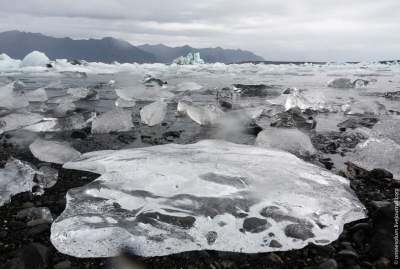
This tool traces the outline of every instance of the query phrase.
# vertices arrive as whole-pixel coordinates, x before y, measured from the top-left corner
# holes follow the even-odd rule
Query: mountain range
[[[170,47],[162,44],[154,45],[144,44],[146,45],[135,46],[128,42],[123,40],[110,37],[106,37],[101,39],[89,39],[79,40],[68,38],[57,38],[48,36],[38,33],[31,33],[16,31],[9,31],[0,33],[0,53],[5,53],[13,58],[20,59],[24,58],[27,54],[35,50],[43,52],[51,59],[55,59],[84,60],[92,62],[112,62],[129,63],[133,62],[144,63],[152,63],[156,62],[165,63],[171,63],[175,58],[186,55],[190,52],[200,52],[202,58],[208,63],[222,62],[223,63],[231,63],[249,61],[263,61],[264,59],[249,51],[242,50],[224,49],[219,47],[215,48],[194,48],[187,45],[180,47]]]

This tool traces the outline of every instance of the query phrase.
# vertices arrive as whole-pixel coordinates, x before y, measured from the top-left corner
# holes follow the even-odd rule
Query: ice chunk
[[[115,106],[121,108],[130,108],[136,106],[136,101],[132,100],[127,100],[123,98],[118,98],[115,102]]]
[[[58,170],[55,169],[48,165],[43,165],[39,168],[36,179],[38,183],[39,186],[45,189],[53,187],[57,182],[58,180]]]
[[[179,83],[176,87],[176,90],[179,91],[198,91],[202,89],[203,87],[203,86],[195,82],[181,82],[183,83]]]
[[[38,89],[31,91],[26,92],[25,94],[28,101],[33,102],[44,102],[48,100],[48,97],[45,89],[43,88],[38,88]]]
[[[69,88],[66,93],[72,96],[78,100],[82,99],[89,100],[95,100],[98,98],[97,93],[96,91],[91,89],[85,88]]]
[[[43,53],[38,51],[32,51],[32,52],[25,56],[21,63],[21,67],[45,67],[50,63],[50,59]]]
[[[187,101],[179,101],[177,109],[178,113],[188,115],[192,120],[201,125],[213,125],[217,124],[223,115],[224,113],[221,109],[214,105],[196,106]]]
[[[100,178],[85,186],[68,192],[66,209],[53,224],[51,230],[51,241],[60,252],[77,257],[106,257],[118,255],[123,247],[140,256],[158,256],[187,251],[208,249],[222,251],[249,253],[277,251],[268,244],[274,239],[281,244],[280,251],[301,248],[310,243],[327,244],[337,239],[345,223],[365,217],[364,207],[350,189],[348,180],[305,162],[286,152],[213,140],[206,140],[195,144],[183,145],[172,144],[135,149],[93,152],[85,154],[78,160],[64,164],[64,168],[90,171],[102,174]]]
[[[86,128],[91,123],[95,116],[95,113],[82,113],[84,114],[78,113],[80,114],[74,114],[70,116],[63,118],[46,118],[39,122],[35,124],[23,128],[32,132],[55,132],[68,131]]]
[[[0,206],[9,201],[12,195],[23,192],[32,191],[32,189],[36,184],[33,182],[36,170],[30,165],[17,159],[11,158],[6,164],[4,168],[0,169]]]
[[[307,156],[317,153],[313,145],[312,145],[310,137],[297,129],[281,128],[273,128],[273,127],[264,130],[258,134],[255,145],[268,148],[274,148],[282,150],[289,152],[298,156]]]
[[[128,110],[126,110],[119,108],[114,109],[106,112],[100,115],[93,120],[92,125],[92,133],[101,133],[120,132],[129,131],[133,127],[132,112]]]
[[[76,150],[71,147],[68,143],[64,142],[48,140],[44,140],[38,137],[29,147],[32,153],[35,157],[41,161],[46,162],[59,164],[63,164],[69,161],[76,159],[80,157],[80,153]]]
[[[74,102],[65,102],[57,105],[57,106],[54,110],[54,114],[59,117],[60,117],[64,116],[70,112],[71,112],[76,110],[76,106]]]
[[[393,174],[395,178],[400,179],[400,145],[390,139],[386,138],[378,138],[372,137],[357,146],[353,155],[351,156],[350,161],[361,167],[365,169],[370,170],[377,168],[385,169],[389,171]]]
[[[43,116],[39,114],[26,112],[23,112],[19,113],[15,113],[9,114],[3,117],[0,117],[0,134],[10,131],[22,128],[36,123],[41,121],[43,118]]]
[[[166,103],[162,101],[158,101],[147,105],[140,110],[141,121],[150,126],[153,126],[162,123],[166,115],[167,111],[167,103]]]
[[[175,64],[182,65],[195,65],[202,64],[206,63],[201,59],[199,51],[194,53],[190,52],[185,56],[181,56],[176,59],[173,61]]]
[[[351,79],[345,78],[337,78],[328,82],[328,87],[337,88],[354,88],[354,85]]]
[[[51,223],[53,222],[53,218],[50,210],[46,207],[31,207],[33,208],[28,208],[20,210],[17,214],[16,217],[18,219],[28,221],[28,227],[30,223],[31,225],[37,221],[42,221],[39,223]]]
[[[377,137],[385,137],[390,139],[400,145],[400,119],[396,119],[392,118],[394,119],[383,119],[378,122],[372,129],[372,135],[376,136]]]
[[[146,87],[141,88],[139,87],[131,89],[133,88],[126,87],[128,88],[124,88],[116,89],[115,91],[118,96],[119,97],[128,100],[133,100],[152,101],[156,101],[162,99],[168,99],[174,97],[174,94],[165,89],[157,87],[146,88]]]
[[[385,106],[379,102],[377,101],[367,100],[363,100],[361,101],[357,101],[351,104],[346,104],[342,106],[342,110],[345,114],[350,115],[383,115],[387,114],[387,111]]]
[[[0,88],[0,108],[3,108],[13,110],[29,106],[29,103],[27,98],[22,94],[15,92],[14,91],[14,84],[16,83],[10,83],[5,86],[1,87]]]
[[[314,108],[314,104],[305,97],[296,89],[296,90],[291,93],[291,94],[287,96],[285,103],[285,109],[288,110],[297,107],[301,109],[301,110],[310,109]]]

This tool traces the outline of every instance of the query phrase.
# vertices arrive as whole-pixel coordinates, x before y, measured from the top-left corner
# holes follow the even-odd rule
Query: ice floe
[[[39,138],[32,143],[29,147],[34,157],[35,157],[41,161],[46,162],[59,164],[63,164],[69,161],[76,159],[80,157],[80,152],[74,149],[66,142],[56,141],[50,140],[46,140]]]
[[[162,123],[166,115],[167,111],[167,103],[163,101],[157,101],[143,107],[140,111],[140,113],[141,121],[146,124],[150,126],[158,125],[158,124]]]
[[[67,207],[53,224],[51,230],[51,241],[60,252],[77,257],[106,257],[118,255],[123,248],[141,256],[157,256],[202,249],[247,253],[277,251],[276,244],[271,244],[272,239],[279,242],[281,251],[301,248],[310,243],[327,244],[337,239],[345,224],[365,217],[364,207],[350,189],[348,180],[305,162],[286,152],[213,140],[206,140],[193,144],[183,145],[171,144],[144,148],[113,151],[102,151],[83,154],[80,159],[65,164],[63,168],[90,171],[103,175],[96,180],[83,187],[71,190],[67,193]]]
[[[116,108],[106,112],[100,115],[93,119],[92,126],[92,133],[103,133],[118,132],[129,131],[133,126],[132,112],[129,110],[125,110],[121,108]]]

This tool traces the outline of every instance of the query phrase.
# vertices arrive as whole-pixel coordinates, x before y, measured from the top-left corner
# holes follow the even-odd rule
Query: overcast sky
[[[87,38],[98,38],[110,36],[127,40],[134,44],[149,43],[153,44],[162,43],[169,45],[190,45],[196,47],[220,46],[226,48],[238,48],[250,50],[269,60],[373,60],[400,58],[400,0],[223,0],[56,0],[0,0],[0,31],[15,30],[38,32],[58,37]]]

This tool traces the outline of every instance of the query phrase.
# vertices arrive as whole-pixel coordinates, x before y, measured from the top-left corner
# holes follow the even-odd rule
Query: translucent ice
[[[387,114],[387,111],[384,105],[377,101],[367,100],[363,100],[361,101],[357,101],[353,103],[349,104],[346,104],[342,106],[342,111],[349,115],[383,115]]]
[[[147,105],[140,110],[141,121],[150,126],[153,126],[162,123],[166,115],[167,111],[167,103],[166,103],[162,101],[158,101]]]
[[[137,255],[146,256],[158,256],[187,251],[208,249],[222,251],[253,253],[278,250],[270,241],[275,240],[279,242],[281,251],[302,248],[309,243],[327,244],[337,239],[345,224],[365,217],[364,207],[350,190],[348,181],[321,168],[305,162],[286,152],[214,140],[206,140],[194,144],[182,145],[172,144],[135,149],[93,152],[85,154],[80,159],[65,164],[63,168],[90,171],[103,175],[84,187],[68,191],[66,209],[53,224],[51,230],[51,241],[60,252],[77,257],[105,257],[118,255],[121,248],[127,248]]]
[[[123,98],[118,98],[115,102],[115,106],[121,108],[130,108],[136,106],[136,101],[132,100],[128,100]]]
[[[41,121],[43,118],[43,116],[39,114],[26,112],[23,112],[19,113],[14,113],[6,115],[7,116],[0,117],[0,134],[4,133],[5,132],[14,130],[22,128],[26,126],[32,125],[36,123]]]
[[[69,88],[66,93],[72,96],[78,100],[81,99],[85,99],[96,100],[97,98],[97,92],[91,89],[85,88]]]
[[[310,155],[315,154],[316,151],[310,140],[309,136],[302,132],[297,129],[285,128],[277,128],[271,127],[264,130],[258,134],[256,141],[256,145],[261,147],[272,148],[283,150],[299,156],[306,156]]]
[[[162,99],[166,99],[174,97],[174,94],[165,89],[164,89],[160,87],[153,87],[149,88],[143,87],[138,87],[134,88],[126,87],[128,88],[124,88],[116,89],[115,91],[118,96],[119,97],[128,100],[133,100],[152,101],[156,101]]]
[[[389,171],[393,174],[395,178],[400,179],[400,145],[390,139],[386,138],[378,138],[372,137],[357,146],[353,155],[351,156],[350,161],[361,167],[365,169],[370,170],[377,168],[385,169]]]
[[[32,143],[29,147],[34,157],[35,157],[41,161],[46,162],[59,164],[63,164],[69,161],[76,159],[80,157],[80,153],[76,150],[71,147],[68,143],[64,142],[50,140],[46,140],[39,138]]]
[[[101,133],[120,132],[129,131],[133,126],[132,115],[132,111],[126,110],[119,108],[114,109],[106,112],[100,115],[93,120],[92,125],[92,133]]]
[[[328,87],[337,88],[354,88],[354,85],[351,79],[345,78],[337,78],[328,82]]]
[[[55,132],[68,131],[80,129],[88,127],[91,123],[94,117],[95,117],[95,113],[79,113],[63,118],[45,118],[41,121],[35,124],[24,127],[24,129],[33,132]]]
[[[208,105],[200,106],[194,105],[191,103],[187,101],[180,101],[178,104],[177,109],[178,113],[188,115],[192,120],[201,125],[212,125],[217,124],[223,115],[224,113],[221,109],[214,105]]]
[[[12,158],[6,164],[4,168],[0,169],[0,206],[9,201],[12,195],[23,192],[31,191],[35,184],[33,181],[34,180],[35,170],[33,167],[26,163],[16,159]]]
[[[29,104],[28,99],[22,94],[18,93],[14,91],[14,83],[10,83],[2,87],[0,87],[0,108],[5,108],[10,110],[15,109],[15,110],[20,108],[27,107]]]
[[[43,53],[38,51],[34,51],[25,56],[21,63],[21,67],[46,67],[46,66],[50,61],[50,59]]]
[[[181,82],[183,83],[179,83],[176,87],[176,90],[179,91],[197,91],[202,89],[203,88],[202,85],[199,84],[195,82]]]

